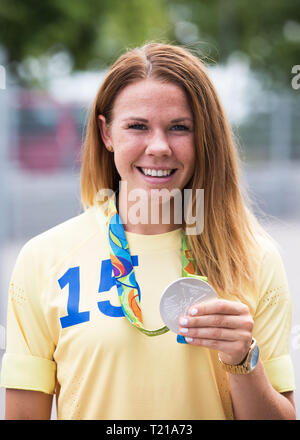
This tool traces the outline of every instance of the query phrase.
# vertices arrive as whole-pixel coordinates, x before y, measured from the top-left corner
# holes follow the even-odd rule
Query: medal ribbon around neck
[[[155,330],[149,330],[144,327],[143,322],[142,313],[140,305],[141,298],[140,289],[135,277],[132,259],[130,253],[129,247],[124,228],[116,208],[115,201],[115,193],[108,201],[108,206],[105,212],[110,251],[110,256],[120,302],[124,314],[131,323],[140,331],[148,336],[155,336],[163,334],[169,331],[168,327],[164,326]],[[199,276],[195,274],[195,262],[187,245],[186,235],[182,231],[182,277],[197,277],[207,282],[207,278],[203,276]]]

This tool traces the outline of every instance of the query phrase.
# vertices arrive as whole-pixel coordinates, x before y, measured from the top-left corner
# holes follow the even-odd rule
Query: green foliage
[[[138,45],[149,39],[161,39],[167,36],[164,30],[167,19],[164,3],[159,0],[146,1],[142,0],[45,0],[1,0],[0,17],[0,44],[6,49],[9,66],[13,72],[18,73],[20,65],[25,59],[37,57],[44,61],[58,52],[66,52],[70,54],[73,68],[80,69],[99,68],[111,63],[126,47]]]
[[[173,0],[169,2],[174,10],[179,9],[178,18],[183,8],[186,9],[187,19],[196,24],[200,41],[208,41],[211,49],[217,60],[223,63],[234,52],[243,54],[247,56],[251,66],[254,70],[264,73],[274,84],[279,86],[290,83],[292,66],[300,63],[300,9],[298,0],[251,0]]]
[[[300,13],[299,2],[295,0],[267,0],[263,2],[255,0],[177,0],[1,0],[0,15],[0,43],[6,50],[10,67],[13,71],[21,73],[19,67],[28,58],[46,59],[58,52],[69,53],[72,69],[87,69],[104,67],[113,61],[128,47],[139,45],[150,40],[163,40],[186,45],[195,49],[217,62],[224,62],[234,52],[246,54],[253,68],[266,74],[276,84],[286,84],[290,82],[292,65],[300,64]]]

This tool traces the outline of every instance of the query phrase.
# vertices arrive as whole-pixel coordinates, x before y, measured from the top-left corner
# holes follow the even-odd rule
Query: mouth
[[[137,167],[138,170],[145,176],[156,177],[161,178],[168,177],[173,174],[175,173],[176,169],[166,168],[160,168],[162,169],[154,168],[156,169],[152,168]]]

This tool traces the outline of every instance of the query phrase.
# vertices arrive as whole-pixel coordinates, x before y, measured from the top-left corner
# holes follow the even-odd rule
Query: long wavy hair
[[[257,287],[257,268],[256,263],[259,244],[258,235],[267,235],[257,220],[251,208],[251,201],[240,181],[240,171],[241,167],[234,136],[215,89],[208,75],[206,66],[200,58],[184,47],[167,44],[151,42],[143,46],[129,50],[118,58],[108,72],[102,83],[94,102],[88,124],[82,158],[81,179],[81,195],[84,209],[94,204],[94,200],[99,189],[109,188],[118,191],[120,177],[115,166],[113,156],[105,147],[98,127],[98,116],[103,114],[109,124],[112,119],[113,104],[119,92],[129,84],[139,80],[150,78],[160,81],[174,83],[182,88],[186,94],[194,117],[196,161],[195,172],[189,185],[193,190],[204,189],[204,229],[200,235],[188,235],[188,240],[196,262],[198,273],[207,275],[209,282],[222,297],[235,295],[242,300],[245,282],[256,291]]]

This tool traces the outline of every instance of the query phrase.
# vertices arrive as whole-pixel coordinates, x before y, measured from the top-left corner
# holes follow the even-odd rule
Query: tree
[[[256,0],[181,0],[42,0],[1,0],[0,17],[0,42],[6,49],[10,68],[22,78],[27,67],[27,79],[34,77],[34,64],[30,65],[26,60],[39,60],[40,66],[58,53],[62,53],[69,57],[71,68],[76,69],[102,68],[109,64],[126,48],[141,44],[149,40],[164,40],[187,45],[197,50],[209,60],[224,63],[233,52],[246,55],[252,68],[263,73],[277,86],[290,83],[292,66],[300,63],[300,9],[296,0],[267,0],[263,2]]]
[[[169,3],[173,11],[174,23],[183,22],[191,23],[198,29],[191,42],[205,41],[205,44],[198,44],[201,48],[219,62],[225,62],[233,52],[240,53],[248,57],[251,67],[255,70],[262,73],[272,81],[273,86],[280,86],[290,83],[292,66],[300,64],[300,10],[299,3],[294,0],[267,0],[263,1],[255,0],[250,1],[245,0],[170,0]],[[187,37],[176,30],[176,24],[173,28],[179,42],[183,42]]]
[[[9,69],[22,79],[31,83],[47,75],[48,67],[52,57],[59,53],[69,56],[71,65],[74,70],[104,67],[115,59],[125,47],[137,45],[152,38],[166,38],[164,28],[167,18],[163,3],[159,0],[146,1],[142,0],[50,0],[2,0],[0,11],[0,45],[4,45],[7,55]],[[41,85],[46,85],[46,81],[39,81]],[[36,74],[39,69],[43,75]]]

